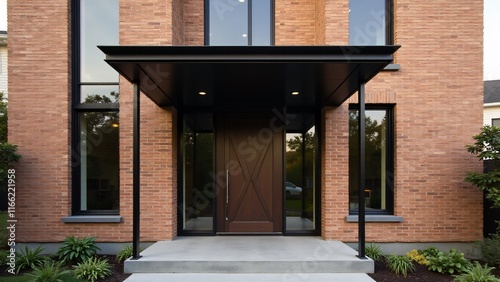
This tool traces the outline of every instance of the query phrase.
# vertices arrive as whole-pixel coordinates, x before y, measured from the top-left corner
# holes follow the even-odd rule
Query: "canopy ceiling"
[[[106,61],[130,82],[139,83],[141,91],[159,106],[171,106],[182,109],[240,110],[287,106],[291,108],[311,108],[318,109],[324,106],[338,106],[357,91],[360,83],[366,83],[387,65],[393,61],[393,54],[400,46],[268,46],[264,47],[250,46],[195,46],[99,46],[106,55]],[[298,95],[291,94],[299,91]],[[200,96],[200,92],[207,93]]]

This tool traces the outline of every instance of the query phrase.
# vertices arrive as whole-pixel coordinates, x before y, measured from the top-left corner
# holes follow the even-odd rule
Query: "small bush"
[[[402,275],[406,278],[409,272],[413,272],[415,271],[415,267],[409,257],[393,254],[388,256],[387,255],[386,261],[387,259],[387,265],[389,269],[390,270],[398,275]]]
[[[379,261],[383,259],[384,257],[384,255],[381,249],[381,247],[372,243],[366,246],[366,254],[367,256],[375,261]]]
[[[51,260],[45,260],[44,264],[34,267],[34,271],[27,275],[31,278],[30,281],[35,282],[64,282],[64,276],[70,273],[70,271],[61,269],[61,263],[56,263]]]
[[[432,271],[438,272],[442,274],[448,274],[461,273],[467,270],[471,265],[470,261],[465,258],[463,253],[458,251],[452,248],[448,253],[439,252],[436,256],[431,257],[427,257],[429,264],[428,269]]]
[[[454,281],[461,282],[500,282],[500,279],[496,278],[495,276],[491,274],[491,271],[495,268],[493,267],[488,267],[486,264],[483,268],[483,266],[477,262],[476,261],[474,265],[473,266],[466,270],[462,274],[455,276],[453,277],[455,277]]]
[[[20,253],[18,253],[16,257],[16,261],[17,273],[26,268],[34,269],[46,260],[46,257],[40,253],[45,249],[40,246],[33,250],[30,250],[26,245],[24,251],[21,248]]]
[[[408,256],[412,261],[417,263],[421,265],[428,266],[429,262],[422,252],[414,249],[407,253],[406,256]]]
[[[116,258],[115,257],[116,262],[120,263],[133,256],[133,246],[131,245],[125,247],[117,253]],[[140,248],[140,251],[143,251],[143,248]]]
[[[65,240],[63,246],[60,247],[57,254],[61,262],[66,263],[70,262],[74,263],[83,262],[90,258],[94,256],[100,248],[96,246],[95,241],[96,237],[83,237],[82,239],[72,236],[68,236]]]
[[[83,262],[79,263],[75,266],[72,267],[74,268],[73,272],[76,278],[85,280],[93,282],[99,279],[103,279],[111,274],[111,267],[106,258],[101,259],[94,257]]]
[[[9,260],[8,256],[10,255],[10,251],[8,250],[0,250],[0,265],[5,265]]]
[[[422,254],[428,259],[431,257],[435,257],[441,252],[435,247],[432,246],[426,249],[422,250]]]
[[[497,234],[493,235],[489,238],[485,238],[484,240],[477,243],[481,251],[482,255],[483,258],[485,262],[491,265],[498,266],[500,266],[500,234]]]

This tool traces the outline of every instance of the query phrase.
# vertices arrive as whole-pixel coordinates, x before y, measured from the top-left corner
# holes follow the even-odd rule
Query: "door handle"
[[[226,221],[228,220],[228,216],[229,200],[229,172],[230,171],[226,170],[226,210],[225,208],[226,212]]]

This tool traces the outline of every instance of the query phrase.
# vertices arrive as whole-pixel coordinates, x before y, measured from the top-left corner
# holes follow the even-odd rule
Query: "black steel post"
[[[358,95],[359,113],[358,111],[359,123],[359,171],[358,204],[358,248],[358,257],[365,260],[365,197],[364,188],[366,180],[365,169],[365,126],[365,84],[361,83],[359,86]]]
[[[133,89],[134,93],[133,94],[133,259],[140,259],[140,86],[139,82],[135,82]]]

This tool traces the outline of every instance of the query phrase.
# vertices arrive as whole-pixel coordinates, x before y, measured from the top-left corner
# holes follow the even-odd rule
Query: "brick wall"
[[[97,236],[99,241],[129,242],[132,237],[132,85],[121,78],[120,87],[121,97],[120,122],[120,212],[125,222],[118,224],[63,224],[60,219],[71,214],[70,115],[71,78],[70,41],[70,7],[68,1],[55,1],[37,4],[9,1],[9,54],[11,61],[9,68],[9,86],[12,93],[9,106],[10,141],[19,145],[19,151],[23,158],[15,167],[17,172],[17,207],[19,222],[16,236],[19,242],[46,242],[61,241],[68,235]],[[176,154],[175,111],[158,107],[142,95],[142,131],[141,164],[142,168],[141,191],[142,202],[141,219],[141,240],[148,241],[170,239],[176,236],[176,205],[177,201],[176,166]],[[183,34],[176,30],[175,39],[172,30],[172,2],[158,1],[132,1],[120,0],[120,44],[127,45],[147,44],[158,45],[170,45],[179,38],[183,38]],[[37,28],[33,28],[33,22],[38,23]]]
[[[403,46],[397,51],[396,62],[402,66],[399,72],[383,72],[367,85],[367,103],[395,103],[396,148],[395,173],[395,214],[404,217],[404,223],[368,223],[367,228],[367,241],[473,241],[482,237],[482,192],[463,181],[467,171],[481,170],[481,164],[463,148],[472,142],[472,135],[478,133],[482,124],[482,97],[483,93],[482,72],[482,1],[420,1],[398,0],[396,8],[396,44]],[[323,234],[324,238],[356,241],[358,225],[345,223],[344,218],[347,214],[347,208],[341,213],[336,207],[347,207],[347,151],[337,145],[346,145],[348,140],[347,113],[348,104],[357,102],[355,95],[340,108],[325,110],[326,123],[323,183]]]
[[[18,241],[45,241],[62,239],[61,231],[65,228],[60,219],[70,213],[70,148],[70,68],[69,51],[70,47],[69,18],[70,9],[68,1],[41,1],[36,3],[21,1],[8,1],[9,43],[8,42],[9,68],[8,72],[9,90],[9,142],[19,145],[19,152],[23,158],[16,166],[16,215],[18,219],[16,234]]]
[[[482,192],[462,181],[467,171],[481,169],[479,162],[465,152],[464,145],[472,141],[471,136],[478,132],[482,124],[482,1],[421,1],[397,0],[395,43],[403,46],[396,54],[396,62],[402,66],[398,72],[383,72],[367,85],[367,103],[394,103],[396,133],[395,214],[405,217],[403,223],[370,223],[367,227],[367,241],[473,241],[482,236]],[[9,0],[9,140],[18,145],[23,158],[16,166],[17,174],[18,241],[61,241],[68,234],[98,236],[99,241],[131,241],[132,232],[132,86],[122,78],[120,84],[121,99],[120,120],[120,210],[125,222],[118,224],[63,224],[59,218],[69,215],[71,207],[70,120],[70,2],[61,0],[34,4]],[[141,112],[142,204],[141,240],[151,241],[174,238],[176,234],[177,203],[176,114],[175,110],[159,108],[143,95]],[[203,1],[120,0],[120,44],[127,45],[203,45]],[[348,121],[348,104],[357,102],[354,97],[340,107],[324,109],[324,137],[322,163],[322,233],[324,238],[348,241],[356,241],[357,224],[346,223],[344,218],[348,213]],[[295,1],[276,1],[276,45],[348,44],[348,0]]]

